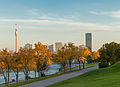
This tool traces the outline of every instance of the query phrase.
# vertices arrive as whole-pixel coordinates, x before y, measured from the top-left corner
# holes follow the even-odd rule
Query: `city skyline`
[[[62,42],[63,44],[68,42],[72,42],[76,44],[77,45],[85,45],[85,33],[89,33],[89,32],[93,34],[93,50],[97,50],[105,43],[114,41],[120,43],[120,41],[118,37],[120,37],[120,24],[120,13],[119,0],[114,1],[114,0],[107,1],[103,0],[98,1],[96,0],[90,0],[92,1],[86,0],[87,1],[79,0],[71,0],[67,1],[63,0],[58,1],[54,0],[51,1],[47,0],[46,1],[40,0],[36,0],[36,2],[33,0],[27,1],[29,0],[23,1],[25,0],[15,1],[17,0],[9,1],[1,0],[0,7],[0,31],[1,29],[0,35],[1,39],[0,40],[0,49],[4,48],[8,48],[10,50],[15,50],[15,38],[14,34],[15,30],[15,24],[18,24],[18,48],[25,45],[26,43],[30,43],[33,44],[39,41],[44,44],[52,44],[56,42]]]

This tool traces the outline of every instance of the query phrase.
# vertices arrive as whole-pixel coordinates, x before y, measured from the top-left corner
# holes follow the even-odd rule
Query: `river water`
[[[53,74],[57,72],[59,72],[60,65],[58,64],[51,64],[48,68],[48,69],[49,70],[45,71],[45,75],[49,75]],[[18,77],[19,81],[21,81],[25,80],[25,76],[23,72],[19,72],[19,79]],[[10,72],[10,80],[11,82],[14,78],[15,81],[16,78],[14,72]],[[0,84],[5,83],[4,78],[2,74],[0,74]],[[34,71],[30,71],[29,75],[32,79],[33,77],[34,79],[35,75]],[[38,73],[36,76],[38,77]]]
[[[48,70],[44,72],[46,74],[44,75],[48,75],[55,74],[57,72],[59,72],[60,66],[60,64],[53,64],[55,63],[51,64],[48,68]],[[23,72],[19,72],[19,79],[18,77],[19,81],[24,81],[25,80],[25,76]],[[10,72],[10,81],[14,80],[12,79],[16,80],[16,78],[14,72]],[[0,74],[0,84],[5,83],[4,78],[2,74]],[[35,78],[35,72],[34,71],[30,71],[29,75],[31,78]],[[72,67],[78,66],[78,64],[72,64]],[[38,74],[36,74],[36,77],[38,77]]]

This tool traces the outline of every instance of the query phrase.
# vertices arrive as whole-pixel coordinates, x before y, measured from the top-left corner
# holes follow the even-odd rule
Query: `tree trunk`
[[[28,80],[28,71],[27,70],[23,70],[25,76],[25,80]]]
[[[38,69],[38,73],[39,79],[41,76],[40,69],[39,71]]]
[[[37,67],[38,77],[40,78],[41,77],[40,72],[40,66],[38,62]]]
[[[28,80],[28,71],[26,71],[26,80]]]
[[[80,62],[81,61],[77,61],[79,62],[79,69],[81,69]]]
[[[65,64],[63,65],[64,67],[64,74],[65,72]]]
[[[17,69],[16,80],[17,83],[18,81],[18,73],[19,71],[17,67]]]
[[[43,76],[43,74],[41,70],[40,74],[42,78]]]
[[[36,79],[36,69],[34,70],[35,76]]]
[[[71,60],[69,60],[69,66],[71,72]]]
[[[83,62],[83,69],[85,69],[85,62]]]
[[[9,66],[8,68],[8,86],[9,84]]]
[[[7,83],[7,79],[3,70],[2,71],[5,82],[6,83]]]

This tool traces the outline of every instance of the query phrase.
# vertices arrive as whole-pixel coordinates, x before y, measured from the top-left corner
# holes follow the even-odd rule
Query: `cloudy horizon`
[[[56,42],[60,42],[64,43],[71,42],[75,43],[76,45],[80,45],[84,44],[85,46],[85,33],[91,32],[93,36],[93,50],[97,50],[105,43],[114,41],[115,42],[120,43],[119,36],[120,38],[120,13],[119,0],[109,0],[111,1],[103,0],[98,1],[96,0],[65,0],[59,0],[61,1],[54,0],[48,1],[50,0],[35,0],[37,1],[31,0],[23,0],[15,1],[17,0],[9,1],[1,0],[0,7],[0,36],[1,37],[0,42],[0,49],[4,48],[8,48],[9,50],[13,50],[15,41],[14,42],[15,36],[15,24],[18,24],[18,35],[19,47],[23,46],[27,43],[31,43],[33,44],[39,41],[44,44],[52,44]]]

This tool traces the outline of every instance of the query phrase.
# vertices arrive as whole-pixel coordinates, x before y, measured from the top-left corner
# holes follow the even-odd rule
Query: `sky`
[[[44,44],[52,44],[56,42],[60,42],[64,43],[71,42],[75,43],[75,45],[85,45],[85,33],[92,33],[93,43],[93,50],[98,50],[103,44],[112,42],[113,41],[119,43],[120,43],[120,5],[119,7],[120,0],[0,0],[0,49],[4,48],[8,48],[10,50],[14,50],[15,48],[15,24],[18,24],[18,47],[24,46],[26,43],[30,43],[34,45],[34,43],[40,42]]]

